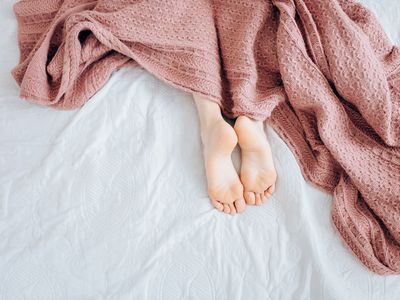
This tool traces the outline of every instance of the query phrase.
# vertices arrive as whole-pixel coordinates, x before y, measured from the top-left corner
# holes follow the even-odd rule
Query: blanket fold
[[[359,3],[347,0],[256,0],[252,1],[230,0],[150,0],[146,1],[74,0],[23,0],[13,6],[19,25],[20,64],[11,72],[21,88],[21,97],[36,103],[66,109],[80,107],[102,87],[115,70],[128,65],[139,65],[167,83],[189,92],[200,94],[218,103],[226,116],[232,118],[242,115],[269,122],[293,151],[307,180],[334,195],[332,220],[344,242],[366,267],[379,274],[400,274],[400,49],[392,44],[373,14]]]

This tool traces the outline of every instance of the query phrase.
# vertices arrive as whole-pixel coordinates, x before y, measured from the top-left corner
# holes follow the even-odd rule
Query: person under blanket
[[[243,211],[247,204],[263,204],[274,191],[277,177],[270,148],[262,126],[264,120],[280,135],[297,159],[304,178],[332,195],[332,221],[344,241],[363,264],[378,274],[400,274],[400,72],[400,48],[392,43],[372,12],[353,0],[230,0],[167,0],[136,1],[116,0],[66,0],[60,1],[22,0],[14,6],[19,26],[20,63],[11,72],[21,88],[20,97],[39,104],[65,109],[81,107],[105,84],[114,71],[125,66],[139,65],[160,79],[193,95],[199,113],[209,195],[212,203],[218,210],[232,214]],[[241,169],[238,175],[231,161],[231,153],[237,143],[242,151]],[[223,116],[237,120],[233,126],[225,122]]]

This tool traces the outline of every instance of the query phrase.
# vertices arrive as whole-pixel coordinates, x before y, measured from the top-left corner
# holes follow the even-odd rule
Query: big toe
[[[247,204],[249,205],[253,205],[255,204],[255,200],[256,198],[254,193],[252,192],[246,192],[244,193],[244,197],[245,199]]]
[[[237,212],[240,213],[244,211],[246,206],[246,204],[244,200],[245,199],[239,199],[234,202],[235,206]]]

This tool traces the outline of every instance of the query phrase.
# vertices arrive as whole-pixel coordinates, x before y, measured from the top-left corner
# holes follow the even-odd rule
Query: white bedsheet
[[[18,60],[16,40],[16,23],[11,8],[13,0],[0,0],[0,263],[0,299],[316,299],[363,299],[400,300],[400,276],[376,276],[362,266],[342,243],[332,224],[330,216],[331,198],[304,181],[294,157],[283,142],[270,128],[265,129],[271,141],[279,177],[276,192],[269,203],[261,207],[250,207],[241,215],[229,216],[212,209],[207,195],[196,111],[191,96],[164,84],[142,69],[124,69],[114,74],[105,87],[80,110],[60,111],[27,103],[18,99],[18,88],[8,73]],[[400,2],[396,0],[364,0],[366,4],[375,11],[393,40],[400,42]],[[235,151],[235,163],[239,161]]]

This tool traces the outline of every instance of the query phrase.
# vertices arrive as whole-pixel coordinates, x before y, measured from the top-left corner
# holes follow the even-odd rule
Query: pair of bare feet
[[[232,214],[244,212],[246,205],[262,205],[274,191],[276,178],[277,177],[272,158],[271,150],[263,128],[263,122],[253,120],[245,116],[238,116],[233,127],[224,120],[218,104],[198,95],[194,95],[195,101],[200,119],[201,131],[209,196],[214,207],[220,211]],[[240,174],[236,173],[231,157],[233,151],[237,144],[241,149],[241,163]]]

